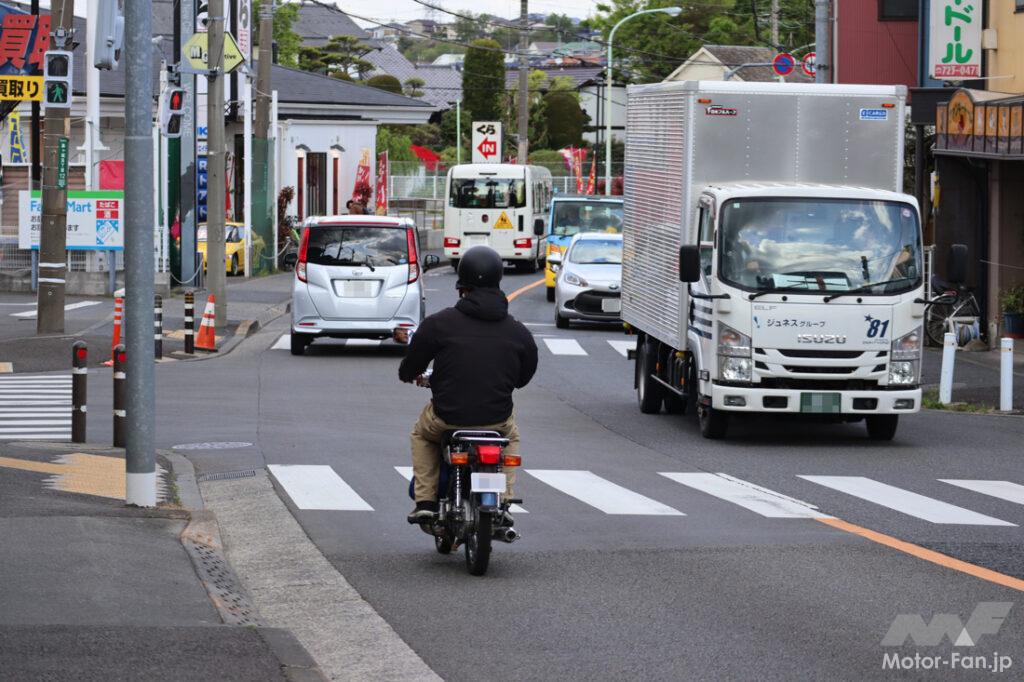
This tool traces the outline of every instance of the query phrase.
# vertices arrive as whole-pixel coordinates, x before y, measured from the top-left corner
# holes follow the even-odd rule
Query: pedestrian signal
[[[70,108],[72,101],[73,54],[69,51],[47,51],[44,68],[44,107],[49,108]]]
[[[184,112],[185,92],[182,88],[174,87],[167,87],[162,101],[160,118],[161,132],[166,138],[176,139],[181,137],[182,129],[182,120]]]

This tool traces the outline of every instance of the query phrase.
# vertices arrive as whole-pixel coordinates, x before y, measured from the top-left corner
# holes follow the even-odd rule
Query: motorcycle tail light
[[[521,466],[521,458],[519,455],[515,455],[505,454],[503,457],[503,466],[514,467]]]
[[[501,459],[501,447],[494,445],[480,445],[477,450],[479,462],[482,464],[491,465],[498,465]]]
[[[469,462],[469,452],[450,452],[450,460],[452,465],[467,465]]]

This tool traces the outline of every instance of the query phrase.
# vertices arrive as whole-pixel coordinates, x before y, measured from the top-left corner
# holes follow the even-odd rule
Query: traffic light
[[[120,0],[98,0],[98,9],[94,42],[92,49],[93,61],[95,68],[105,70],[112,70],[117,68],[120,59],[124,36],[124,19]]]
[[[181,137],[181,125],[184,112],[185,92],[182,88],[171,86],[166,89],[162,100],[160,116],[161,133],[168,138],[176,139]]]
[[[45,56],[44,77],[44,108],[71,108],[72,98],[73,53],[69,51],[48,51]]]

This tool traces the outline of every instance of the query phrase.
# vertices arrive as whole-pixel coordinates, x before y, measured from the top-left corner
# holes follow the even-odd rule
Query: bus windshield
[[[907,292],[919,285],[922,272],[922,251],[917,214],[909,205],[895,202],[870,200],[829,200],[806,198],[751,198],[726,202],[722,209],[719,275],[722,280],[748,290],[765,291],[780,289],[834,292],[864,289],[864,293],[881,295]]]
[[[480,177],[482,178],[453,178],[451,182],[451,193],[449,199],[449,205],[456,208],[479,208],[484,209],[507,208],[522,208],[526,206],[526,181],[521,178]]]
[[[597,232],[620,233],[622,229],[623,217],[623,209],[621,204],[615,204],[607,202],[587,201],[555,201],[554,206],[551,233],[556,236],[572,236],[580,232]]]

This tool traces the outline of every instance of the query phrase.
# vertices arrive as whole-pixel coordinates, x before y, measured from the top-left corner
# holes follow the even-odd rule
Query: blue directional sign
[[[797,61],[790,53],[779,53],[773,60],[773,69],[776,74],[783,77],[792,74],[797,65]]]

